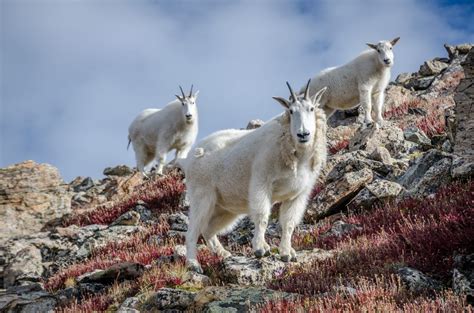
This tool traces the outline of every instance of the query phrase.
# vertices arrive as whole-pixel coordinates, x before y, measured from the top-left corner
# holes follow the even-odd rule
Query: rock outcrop
[[[0,222],[1,224],[0,241],[19,235],[26,235],[38,232],[47,224],[59,219],[71,212],[71,195],[68,185],[64,183],[57,169],[50,165],[46,164],[38,164],[32,161],[26,161],[0,170]]]

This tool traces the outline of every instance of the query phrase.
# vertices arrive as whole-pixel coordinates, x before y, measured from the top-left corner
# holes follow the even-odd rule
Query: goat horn
[[[193,96],[192,95],[193,87],[193,85],[191,85],[190,94],[189,92],[189,97]]]
[[[291,96],[293,99],[293,101],[296,101],[297,98],[293,90],[288,82],[288,80],[286,83],[289,89]]]
[[[309,79],[304,93],[304,98],[307,100],[309,100],[309,88],[311,80],[312,79]]]
[[[180,89],[184,100],[186,98],[185,94],[181,86],[179,86]]]

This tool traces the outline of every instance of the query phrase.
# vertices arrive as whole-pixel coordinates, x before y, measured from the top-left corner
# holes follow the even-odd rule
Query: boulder
[[[362,227],[359,225],[351,224],[340,220],[335,222],[329,230],[322,234],[321,233],[321,238],[330,237],[342,237],[354,231],[361,231]]]
[[[312,202],[308,208],[306,216],[311,220],[320,218],[337,213],[345,209],[346,204],[367,184],[373,180],[373,174],[371,170],[367,168],[364,168],[358,171],[346,173],[342,178],[325,186],[325,187]]]
[[[358,209],[367,209],[371,208],[374,204],[381,203],[395,199],[400,193],[404,188],[398,183],[382,179],[376,179],[370,183],[356,195],[349,205],[351,208]]]
[[[120,216],[113,222],[112,222],[110,226],[115,226],[119,225],[128,226],[135,226],[139,224],[140,220],[140,215],[137,211],[132,210],[125,213]]]
[[[389,121],[385,121],[384,127],[377,129],[374,127],[368,127],[357,132],[352,138],[349,143],[349,151],[363,150],[370,154],[378,147],[385,147],[390,152],[392,156],[397,157],[410,152],[413,145],[407,144],[404,137],[403,131],[395,124]]]
[[[227,287],[207,287],[196,294],[193,304],[188,310],[192,312],[206,312],[210,313],[233,312],[254,312],[259,305],[263,305],[272,300],[293,300],[297,295],[273,290],[262,287],[243,287],[237,286]]]
[[[449,66],[445,63],[438,60],[428,60],[430,61],[425,61],[423,65],[420,67],[419,74],[423,76],[430,76],[439,74],[441,72]]]
[[[381,146],[377,146],[372,152],[369,157],[374,160],[377,161],[381,162],[385,165],[391,166],[393,163],[390,153],[385,147]]]
[[[420,293],[438,291],[442,290],[442,285],[437,281],[429,277],[423,273],[415,269],[408,267],[401,267],[396,270],[397,275],[401,278],[402,282],[407,286],[409,290],[416,293]]]
[[[86,273],[76,278],[79,283],[98,283],[102,284],[107,285],[111,284],[116,281],[131,280],[138,278],[143,273],[144,267],[138,263],[124,262],[113,265],[106,269],[102,270],[95,270],[91,272]]]
[[[406,140],[419,144],[423,146],[430,146],[431,142],[430,138],[427,137],[425,133],[420,130],[416,127],[412,126],[405,129],[403,133]]]
[[[0,312],[17,312],[22,313],[45,312],[53,312],[58,302],[55,297],[36,285],[31,285],[21,289],[10,289],[5,293],[0,293]]]
[[[112,167],[108,167],[104,169],[103,174],[107,176],[128,176],[132,174],[133,172],[133,170],[127,166],[125,165],[117,165],[119,166]]]
[[[57,169],[49,164],[38,164],[32,161],[26,161],[24,162],[0,169],[0,226],[2,230],[0,233],[0,239],[5,239],[20,235],[25,235],[39,232],[45,225],[61,218],[65,215],[71,212],[71,194],[67,186],[62,179]]]
[[[37,248],[33,245],[28,245],[23,249],[17,252],[14,257],[10,259],[4,271],[4,287],[7,288],[14,285],[19,284],[24,281],[39,281],[43,273],[42,257],[40,249]]]
[[[195,297],[195,293],[184,290],[178,289],[165,288],[161,288],[161,289],[149,296],[141,306],[139,311],[152,312],[156,311],[160,312],[163,311],[168,312],[172,311],[177,312],[182,312],[186,310],[193,302]]]
[[[413,164],[408,169],[405,174],[400,177],[397,182],[407,189],[403,193],[403,197],[410,197],[421,198],[435,193],[438,188],[445,185],[451,181],[451,168],[453,160],[453,155],[435,149],[431,149],[415,160]]]
[[[458,294],[463,294],[467,296],[467,300],[472,306],[474,303],[474,253],[469,255],[459,255],[455,256],[454,261],[453,278],[452,283],[454,292]]]
[[[251,258],[244,256],[232,256],[223,260],[223,266],[221,270],[221,276],[224,281],[228,283],[233,283],[243,285],[263,285],[272,280],[286,268],[289,266],[304,264],[316,260],[322,260],[332,256],[332,253],[324,250],[315,249],[313,250],[307,250],[297,251],[297,262],[287,263],[280,260],[279,256],[273,255],[259,259],[252,257]]]
[[[168,220],[169,225],[170,223],[170,229],[176,231],[182,231],[184,232],[188,230],[189,218],[184,213],[180,212],[178,213],[174,213],[169,215]]]

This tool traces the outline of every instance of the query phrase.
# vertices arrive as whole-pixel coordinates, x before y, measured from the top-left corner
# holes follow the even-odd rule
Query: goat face
[[[298,145],[306,145],[309,143],[313,142],[316,130],[315,114],[314,110],[318,106],[322,96],[327,88],[325,87],[316,93],[312,99],[309,95],[309,88],[310,80],[309,80],[303,95],[296,96],[288,82],[286,82],[291,94],[289,100],[279,97],[272,97],[278,102],[289,112],[290,120],[290,132],[294,141]]]
[[[182,111],[183,117],[186,122],[190,124],[193,123],[197,116],[197,109],[196,102],[199,91],[197,91],[193,95],[192,91],[193,87],[192,85],[190,90],[189,95],[185,95],[183,90],[180,85],[180,91],[181,89],[182,96],[180,96],[176,95],[176,96],[181,103],[182,105]]]
[[[393,46],[397,43],[400,38],[401,37],[398,37],[390,41],[381,41],[376,44],[367,44],[369,47],[377,51],[379,63],[386,67],[389,67],[393,66],[394,61]]]

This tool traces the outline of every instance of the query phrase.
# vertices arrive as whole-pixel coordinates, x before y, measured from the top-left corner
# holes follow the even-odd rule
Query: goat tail
[[[128,138],[128,142],[127,149],[128,151],[131,141],[131,139],[129,135]]]

